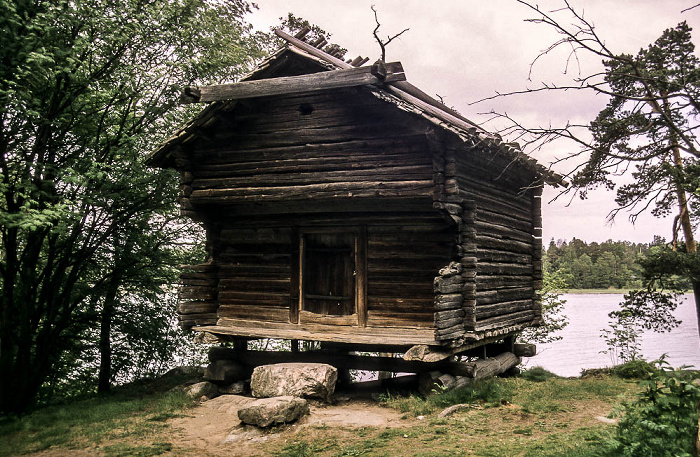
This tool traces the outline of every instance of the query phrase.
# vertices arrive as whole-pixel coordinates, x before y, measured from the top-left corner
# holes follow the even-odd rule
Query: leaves
[[[649,373],[649,378],[642,383],[643,389],[636,401],[623,404],[623,416],[618,424],[615,437],[608,443],[608,454],[620,456],[694,456],[694,442],[697,435],[698,417],[698,403],[700,399],[700,388],[696,382],[700,377],[697,371],[691,371],[684,367],[671,370],[663,357],[655,363],[655,369]]]
[[[165,352],[155,355],[172,337],[167,321],[148,320],[150,308],[165,300],[175,276],[174,266],[190,255],[186,245],[196,239],[191,228],[179,221],[175,207],[177,178],[173,172],[148,168],[144,162],[145,153],[192,114],[192,108],[175,108],[179,88],[186,85],[218,83],[231,80],[250,69],[254,57],[261,56],[262,45],[242,18],[252,8],[246,1],[96,0],[33,2],[25,0],[0,0],[0,133],[0,342],[0,371],[16,375],[0,385],[0,410],[21,410],[30,403],[46,379],[59,384],[61,376],[83,376],[72,369],[94,367],[95,329],[111,295],[117,298],[114,341],[132,338],[132,343],[120,345],[131,355],[118,355],[124,361],[152,350],[153,360],[162,360]],[[152,337],[151,347],[137,342]]]

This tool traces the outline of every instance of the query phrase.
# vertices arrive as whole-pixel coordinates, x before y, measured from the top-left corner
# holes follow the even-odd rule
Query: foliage
[[[613,367],[611,371],[612,374],[623,379],[647,379],[656,368],[653,364],[641,359],[634,359],[636,360],[631,360]]]
[[[629,211],[632,222],[642,213],[647,211],[658,218],[673,215],[670,251],[675,253],[674,265],[667,265],[661,257],[646,264],[647,276],[683,265],[690,268],[679,268],[696,295],[696,307],[700,315],[700,265],[697,261],[697,247],[693,231],[698,222],[700,169],[700,141],[696,134],[700,117],[700,59],[696,56],[690,28],[686,22],[665,30],[657,40],[633,54],[612,52],[610,44],[598,35],[593,24],[565,0],[561,8],[548,12],[524,0],[517,0],[538,15],[532,22],[542,24],[556,31],[560,38],[537,57],[536,61],[555,50],[566,48],[569,62],[582,61],[583,55],[593,56],[603,64],[602,72],[597,70],[578,75],[570,84],[544,84],[539,88],[523,91],[529,93],[544,91],[583,91],[608,98],[607,106],[592,120],[584,124],[569,122],[563,127],[555,126],[528,128],[504,114],[498,117],[512,121],[507,131],[526,139],[527,146],[537,149],[559,139],[571,141],[575,151],[567,157],[576,163],[569,172],[573,186],[569,189],[585,199],[590,190],[601,186],[609,190],[616,190],[616,208],[608,215],[611,220],[621,211]],[[583,272],[593,272],[585,258],[578,265]],[[616,183],[623,174],[627,176],[622,185]]]
[[[625,295],[619,309],[608,313],[610,320],[609,329],[603,329],[601,335],[609,348],[604,352],[610,356],[614,364],[628,362],[639,359],[640,354],[641,334],[645,329],[661,333],[670,331],[681,323],[672,315],[679,303],[680,293],[652,290],[635,290]]]
[[[152,2],[91,0],[44,2],[0,0],[0,151],[0,372],[14,374],[0,378],[0,411],[24,411],[47,382],[56,384],[68,376],[81,377],[78,368],[101,365],[101,381],[110,382],[112,361],[117,376],[126,374],[125,361],[142,360],[141,372],[159,371],[145,362],[151,356],[163,361],[173,336],[167,322],[159,322],[157,312],[175,277],[173,266],[191,256],[186,241],[192,239],[192,228],[175,221],[176,178],[172,172],[147,168],[143,154],[193,112],[175,108],[178,89],[185,85],[223,82],[250,68],[249,56],[260,55],[260,48],[241,18],[251,8],[245,1],[157,0]]]
[[[566,301],[561,297],[566,286],[566,280],[560,272],[551,270],[549,264],[545,259],[543,271],[542,306],[542,312],[543,324],[538,327],[530,327],[524,330],[517,339],[525,342],[534,343],[548,343],[560,340],[563,337],[555,333],[565,328],[569,323],[568,318],[563,312]]]
[[[549,379],[558,378],[559,376],[539,366],[536,366],[522,372],[519,376],[522,378],[532,382],[543,382]]]
[[[296,16],[291,12],[285,17],[280,17],[280,29],[294,35],[298,32],[304,29],[308,29],[307,33],[304,37],[304,41],[309,43],[320,42],[324,42],[324,45],[319,45],[323,51],[333,55],[343,56],[348,50],[337,44],[328,42],[333,35],[316,24],[312,24],[307,20],[301,17]],[[284,44],[280,39],[276,38],[269,40],[268,49],[273,50]]]
[[[614,241],[610,240],[600,243],[594,242],[588,243],[573,237],[572,241],[560,240],[551,240],[545,252],[546,263],[552,274],[556,275],[563,283],[562,289],[606,289],[610,288],[621,289],[637,288],[641,286],[641,268],[638,262],[642,255],[649,252],[651,245],[642,243],[633,243],[625,241]],[[657,239],[654,244],[662,242]]]
[[[663,358],[655,363],[657,369],[652,371],[648,380],[642,382],[643,389],[634,402],[625,403],[622,408],[623,415],[618,424],[615,437],[610,441],[610,455],[623,456],[694,456],[694,445],[698,430],[698,403],[700,399],[700,388],[696,382],[700,378],[700,374],[685,367],[671,370]]]

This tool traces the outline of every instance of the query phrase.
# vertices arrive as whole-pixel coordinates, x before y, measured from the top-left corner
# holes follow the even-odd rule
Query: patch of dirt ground
[[[206,454],[220,456],[254,456],[265,455],[262,448],[273,443],[284,443],[293,441],[296,434],[305,429],[331,427],[341,429],[348,429],[370,427],[381,429],[407,426],[411,421],[400,418],[403,414],[393,409],[380,406],[375,401],[356,399],[336,402],[333,406],[310,402],[310,415],[306,416],[295,423],[266,430],[242,424],[237,415],[239,409],[254,399],[249,397],[234,395],[223,395],[204,402],[188,411],[188,416],[169,421],[176,433],[169,438],[175,447],[182,449],[196,450],[198,455]]]

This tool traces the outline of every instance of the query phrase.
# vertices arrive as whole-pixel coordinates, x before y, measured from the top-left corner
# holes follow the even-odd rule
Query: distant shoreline
[[[562,294],[625,294],[629,293],[632,289],[566,289],[561,291]],[[692,290],[688,291],[683,292],[685,293],[692,293]]]
[[[561,292],[567,294],[627,294],[631,289],[566,289]]]

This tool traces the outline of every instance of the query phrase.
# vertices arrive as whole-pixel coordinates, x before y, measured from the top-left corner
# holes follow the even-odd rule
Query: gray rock
[[[461,411],[468,410],[476,406],[472,404],[456,404],[458,405],[453,405],[443,410],[438,414],[438,418],[442,418],[450,416],[455,413]]]
[[[290,396],[279,396],[281,397],[264,398],[252,401],[243,407],[238,411],[238,417],[243,423],[253,425],[260,427],[268,427],[272,425],[292,422],[305,415],[309,414],[309,406],[306,400]]]
[[[281,363],[277,364],[259,366],[254,369],[251,379],[251,390],[254,397],[262,398],[284,396],[290,396],[312,398],[318,398],[328,401],[334,391],[338,374],[336,368],[327,364],[315,363]]]
[[[239,395],[245,393],[246,389],[245,382],[239,381],[227,385],[219,386],[219,394],[235,395]]]
[[[219,395],[219,391],[218,387],[214,384],[208,381],[204,381],[189,386],[184,389],[185,394],[191,398],[196,399],[200,399],[201,397],[205,397],[209,399],[213,398]]]

